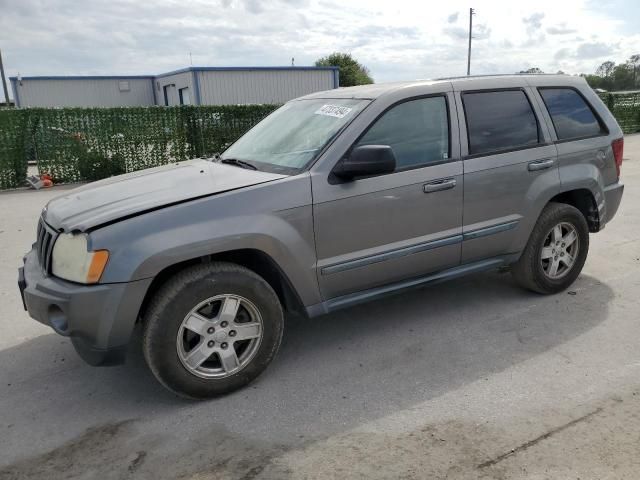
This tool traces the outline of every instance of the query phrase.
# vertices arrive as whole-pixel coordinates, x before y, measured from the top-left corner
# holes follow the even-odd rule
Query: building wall
[[[73,77],[24,77],[19,83],[15,77],[10,78],[18,107],[98,107],[167,105],[172,106],[184,104],[201,105],[268,104],[279,104],[300,96],[338,87],[338,71],[334,69],[321,69],[313,67],[208,67],[193,68],[193,67],[155,76]],[[123,82],[129,89],[123,92]]]
[[[180,105],[179,96],[179,89],[188,88],[191,101],[190,104],[196,104],[193,80],[194,73],[190,71],[185,72],[165,75],[161,75],[155,78],[156,98],[156,104],[163,106],[167,105],[165,102],[165,87],[169,87],[167,93],[168,106]]]
[[[78,78],[74,77],[66,77],[53,78],[43,77],[33,78],[25,77],[19,83],[15,78],[11,81],[14,91],[14,97],[19,107],[94,107],[137,106],[154,105],[154,100],[152,84],[152,77],[111,77],[107,78],[91,77]],[[121,87],[127,87],[120,82],[128,82],[129,91],[121,91]]]
[[[337,87],[334,70],[294,69],[280,70],[260,69],[248,70],[203,70],[195,71],[199,87],[200,105],[252,104],[279,104],[300,96]]]

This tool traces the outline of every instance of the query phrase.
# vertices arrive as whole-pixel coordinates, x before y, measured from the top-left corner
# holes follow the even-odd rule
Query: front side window
[[[368,145],[388,145],[392,148],[396,158],[396,171],[404,170],[443,161],[449,158],[449,127],[446,98],[441,96],[413,100],[402,103],[393,107],[381,116],[358,142],[355,146]]]
[[[592,110],[580,94],[574,90],[569,88],[541,88],[539,91],[550,115],[559,140],[564,140],[598,135],[606,133],[595,116]]]
[[[295,173],[314,160],[321,151],[338,133],[343,128],[354,119],[357,115],[369,102],[368,100],[354,99],[309,99],[289,102],[265,118],[238,140],[222,154],[221,159],[234,159],[249,163],[261,170],[286,173]]]
[[[539,143],[540,135],[536,117],[524,90],[506,90],[504,91],[496,91],[465,93],[462,96],[467,125],[469,149],[469,155],[485,154],[534,146]]]

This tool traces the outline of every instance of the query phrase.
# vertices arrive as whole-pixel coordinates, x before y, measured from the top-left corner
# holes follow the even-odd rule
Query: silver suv
[[[517,75],[511,76],[471,77],[356,87],[321,92],[288,102],[243,136],[220,156],[142,171],[83,186],[51,201],[41,214],[34,248],[26,255],[18,279],[25,306],[33,318],[70,337],[77,352],[92,365],[122,364],[136,322],[142,324],[144,356],[157,379],[174,393],[202,399],[235,390],[258,376],[274,357],[282,340],[284,311],[313,317],[404,290],[478,271],[510,266],[515,280],[525,288],[547,295],[566,289],[582,271],[589,247],[589,232],[598,232],[615,216],[624,189],[620,177],[623,148],[622,132],[612,115],[583,79],[569,76]]]

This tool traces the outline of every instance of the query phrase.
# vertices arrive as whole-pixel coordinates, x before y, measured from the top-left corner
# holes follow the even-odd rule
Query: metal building
[[[21,78],[11,77],[11,81],[16,107],[101,107],[155,105],[152,86],[153,76],[84,76],[56,77],[44,76],[42,77],[25,77]]]
[[[106,76],[12,77],[11,82],[17,107],[94,107],[175,105],[279,104],[306,94],[339,87],[338,67],[190,67],[184,69],[153,76]]]

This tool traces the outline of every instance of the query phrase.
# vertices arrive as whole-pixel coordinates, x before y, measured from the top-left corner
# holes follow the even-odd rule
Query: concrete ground
[[[162,389],[146,368],[139,347],[133,348],[125,367],[90,368],[77,357],[68,341],[28,318],[21,305],[16,285],[16,270],[35,235],[35,221],[44,203],[60,191],[0,193],[0,479],[132,478],[241,479],[334,478],[638,479],[640,468],[640,135],[626,138],[623,178],[627,186],[619,213],[603,232],[592,236],[591,250],[583,273],[569,291],[553,296],[539,296],[517,288],[508,274],[487,273],[397,296],[311,321],[289,320],[281,353],[269,369],[248,388],[216,400],[198,403],[181,400]]]

